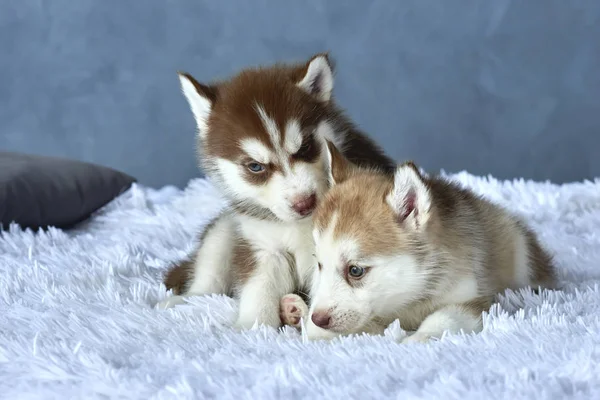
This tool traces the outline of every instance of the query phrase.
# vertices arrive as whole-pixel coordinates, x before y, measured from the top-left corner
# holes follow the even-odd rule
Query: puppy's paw
[[[417,331],[411,335],[404,338],[401,342],[402,344],[417,343],[427,343],[431,341],[432,337],[428,334],[423,332],[419,332]]]
[[[304,301],[301,297],[295,294],[288,294],[283,296],[280,302],[280,317],[282,325],[289,325],[300,329],[300,322],[301,318],[305,318],[308,314],[308,307]]]
[[[159,310],[164,310],[175,307],[176,305],[185,304],[185,296],[184,296],[174,295],[176,296],[171,296],[163,300],[156,304],[155,308]]]

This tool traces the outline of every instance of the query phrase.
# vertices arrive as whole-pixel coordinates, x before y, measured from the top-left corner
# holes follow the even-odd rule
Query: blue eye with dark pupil
[[[361,267],[355,266],[350,266],[348,272],[351,277],[355,278],[359,278],[363,276],[365,272],[365,269]]]
[[[264,169],[263,165],[253,162],[254,163],[249,163],[247,166],[250,171],[255,173],[262,172]]]

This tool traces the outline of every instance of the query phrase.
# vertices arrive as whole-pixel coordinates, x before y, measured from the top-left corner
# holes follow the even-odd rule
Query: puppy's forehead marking
[[[303,140],[301,128],[299,121],[294,118],[287,123],[285,131],[285,138],[284,147],[286,151],[290,154],[295,154],[300,148],[302,144]]]
[[[269,137],[272,146],[274,150],[273,158],[276,158],[279,165],[286,174],[292,174],[292,166],[290,160],[290,156],[296,152],[302,145],[302,134],[299,120],[292,119],[285,125],[285,135],[283,141],[282,134],[276,121],[268,115],[264,107],[256,102],[255,107],[263,125]]]
[[[344,214],[346,212],[340,206],[342,203],[343,198],[340,199],[338,186],[335,186],[331,188],[323,199],[314,217],[314,224],[323,236],[327,231],[332,237],[338,234],[339,231],[338,226],[341,222],[347,218]]]
[[[316,228],[314,231],[315,236],[315,240],[319,248],[324,249],[331,249],[335,241],[334,232],[335,226],[338,219],[338,215],[337,211],[333,211],[330,218],[329,217],[329,222],[326,226],[322,226],[320,233]]]
[[[354,241],[359,246],[364,257],[371,255],[384,255],[392,253],[409,238],[402,235],[392,211],[385,201],[385,197],[392,188],[393,181],[387,176],[366,172],[354,176],[342,183],[331,188],[321,204],[315,216],[315,223],[322,231],[333,230],[331,234],[335,242],[348,238]],[[338,217],[333,219],[334,212]]]
[[[328,224],[324,227],[324,231],[323,236],[328,238],[333,239],[334,235],[334,229],[337,224],[338,218],[339,216],[337,211],[333,211],[329,220]]]
[[[276,121],[269,116],[265,110],[260,104],[256,103],[255,108],[267,133],[268,133],[270,140],[274,147],[276,148],[280,147],[281,143],[281,134],[277,125]]]
[[[271,162],[273,158],[272,151],[268,148],[260,141],[256,139],[252,138],[246,138],[241,140],[241,147],[244,152],[251,158],[260,163],[267,164]]]
[[[317,246],[318,256],[324,263],[337,269],[343,268],[350,260],[355,260],[360,254],[360,248],[359,244],[355,239],[348,237],[338,237],[334,236],[334,230],[328,228],[318,239],[319,246]]]

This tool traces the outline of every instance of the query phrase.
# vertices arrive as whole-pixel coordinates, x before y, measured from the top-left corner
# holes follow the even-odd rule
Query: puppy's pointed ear
[[[316,55],[315,55],[307,62],[304,75],[297,84],[301,88],[319,100],[327,103],[331,98],[333,87],[333,71],[331,63],[329,59],[328,53],[321,53]]]
[[[218,87],[206,85],[200,83],[188,73],[182,72],[178,72],[182,92],[186,98],[196,121],[199,135],[203,138],[206,134],[207,128],[207,122],[214,104],[217,100],[218,94]]]
[[[396,215],[397,221],[404,226],[410,229],[417,230],[423,229],[429,219],[431,207],[431,193],[417,167],[413,162],[407,162],[397,167],[395,173],[393,187],[387,197],[387,202]]]
[[[331,141],[325,139],[326,147],[326,162],[328,169],[330,186],[333,186],[347,180],[357,167],[352,164]]]

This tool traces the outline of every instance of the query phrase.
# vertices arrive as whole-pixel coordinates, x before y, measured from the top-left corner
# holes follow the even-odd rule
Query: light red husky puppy
[[[420,342],[439,337],[445,332],[479,332],[482,328],[482,313],[488,310],[496,294],[505,290],[526,287],[555,287],[555,272],[551,258],[540,244],[533,231],[521,220],[495,204],[445,179],[424,176],[413,163],[400,164],[392,176],[376,170],[355,167],[330,143],[328,147],[332,187],[320,202],[315,212],[313,233],[318,265],[310,294],[310,313],[306,326],[308,337],[315,339],[355,333],[380,333],[397,318],[404,330],[417,332],[404,340]],[[289,294],[282,299],[282,306],[297,313],[283,318],[298,318],[306,308],[301,299]]]

